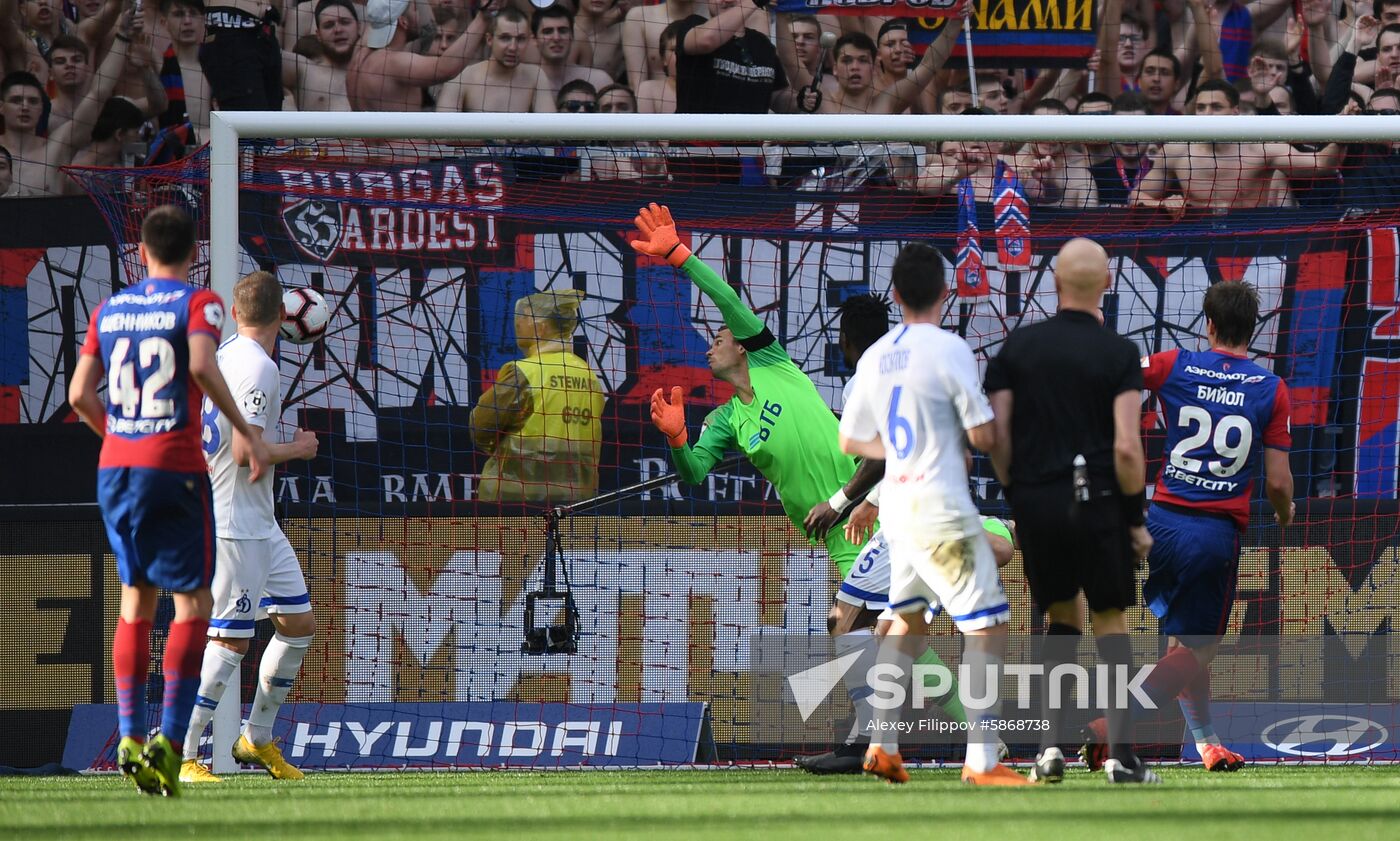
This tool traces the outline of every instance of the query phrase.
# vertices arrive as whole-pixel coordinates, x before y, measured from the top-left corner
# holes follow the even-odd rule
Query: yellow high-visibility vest
[[[601,416],[605,400],[600,381],[586,362],[570,352],[551,351],[512,362],[516,370],[528,384],[533,408],[520,431],[502,438],[498,448],[483,468],[477,498],[489,501],[569,502],[595,496],[598,488],[598,464],[601,448]]]

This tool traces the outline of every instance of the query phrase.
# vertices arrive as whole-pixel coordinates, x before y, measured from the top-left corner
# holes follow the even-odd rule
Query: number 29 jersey
[[[204,473],[206,469],[200,443],[200,405],[204,395],[189,375],[189,337],[202,331],[218,342],[225,314],[218,295],[169,279],[148,279],[108,298],[92,315],[81,353],[99,358],[107,376],[107,418],[98,468],[121,467],[150,468],[183,473]]]
[[[1246,358],[1216,350],[1194,351],[1176,349],[1144,357],[1142,363],[1145,387],[1159,396],[1167,432],[1163,463],[1153,500],[1232,517],[1240,529],[1246,528],[1254,483],[1261,470],[1261,451],[1266,447],[1287,451],[1291,444],[1289,392],[1282,379]]]

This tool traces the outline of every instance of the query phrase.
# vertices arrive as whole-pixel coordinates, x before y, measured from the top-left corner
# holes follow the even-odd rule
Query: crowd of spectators
[[[911,43],[914,20],[873,16],[778,14],[749,0],[671,0],[643,5],[624,0],[496,0],[212,0],[44,0],[0,0],[0,197],[79,192],[61,165],[124,166],[173,159],[206,140],[211,109],[243,110],[630,113],[788,113],[1197,114],[1396,113],[1400,94],[1400,0],[1099,0],[1097,48],[1084,69],[949,70],[955,35],[970,8],[964,3],[919,56]],[[1178,216],[1191,208],[1228,209],[1346,201],[1384,201],[1390,187],[1347,183],[1345,172],[1364,159],[1372,171],[1400,173],[1393,148],[1244,144],[1035,143],[1013,148],[991,143],[934,143],[895,185],[933,195],[954,194],[967,182],[979,199],[989,199],[1000,172],[1014,170],[1031,204],[1070,207],[1134,204]],[[594,178],[666,177],[666,168],[644,149],[632,158],[599,159]],[[836,36],[831,49],[821,47],[824,33]]]

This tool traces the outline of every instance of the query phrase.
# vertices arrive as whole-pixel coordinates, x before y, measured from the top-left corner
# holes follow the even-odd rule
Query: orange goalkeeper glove
[[[691,256],[691,250],[680,241],[668,207],[654,203],[641,209],[634,221],[639,232],[647,238],[632,240],[631,245],[634,250],[641,254],[664,259],[671,265],[678,268]]]
[[[667,436],[668,444],[674,448],[685,446],[688,439],[685,418],[682,389],[677,386],[672,388],[670,403],[664,397],[662,389],[657,389],[651,397],[651,418],[654,425]]]

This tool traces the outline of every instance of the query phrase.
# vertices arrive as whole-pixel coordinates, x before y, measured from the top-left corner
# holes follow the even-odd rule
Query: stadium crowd
[[[0,197],[82,192],[58,167],[131,165],[172,160],[207,140],[210,110],[764,113],[1227,114],[1322,114],[1395,113],[1400,106],[1400,0],[1102,0],[1098,12],[1097,48],[1084,69],[948,70],[960,9],[919,57],[910,41],[918,22],[877,16],[782,14],[748,0],[670,0],[648,5],[622,0],[494,0],[218,0],[219,7],[187,0],[0,0],[0,118]],[[999,169],[1015,167],[1031,204],[1070,207],[1137,204],[1178,215],[1191,206],[1224,209],[1381,200],[1390,188],[1370,177],[1349,185],[1338,169],[1390,173],[1394,150],[1265,144],[1249,146],[1036,143],[1019,148],[948,142],[931,144],[921,166],[893,179],[899,187],[942,196],[969,182],[979,200],[989,197]],[[594,178],[667,178],[666,167],[640,154],[601,161]],[[825,32],[837,38],[830,50],[821,45]]]

